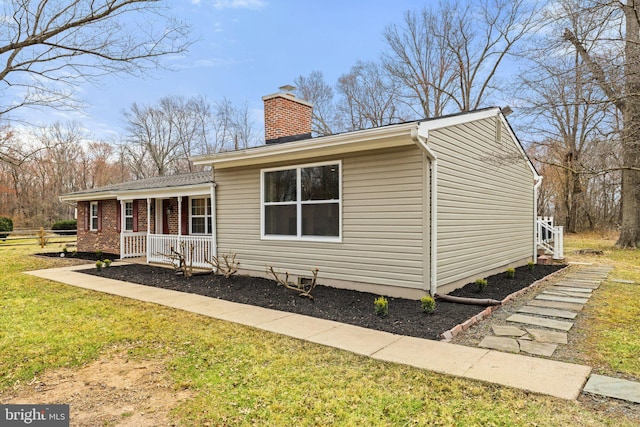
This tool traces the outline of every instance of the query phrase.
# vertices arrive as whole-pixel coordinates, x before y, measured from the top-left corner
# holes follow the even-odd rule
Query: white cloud
[[[249,9],[256,10],[261,9],[267,5],[267,2],[263,0],[215,0],[213,4],[216,9]]]

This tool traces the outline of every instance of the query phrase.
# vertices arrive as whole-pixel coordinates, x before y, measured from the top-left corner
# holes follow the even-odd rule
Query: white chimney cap
[[[291,92],[297,89],[296,87],[289,84],[285,85],[282,86],[278,89],[282,92]]]

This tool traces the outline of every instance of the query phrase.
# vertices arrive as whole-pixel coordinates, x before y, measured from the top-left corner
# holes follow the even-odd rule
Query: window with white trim
[[[132,232],[133,230],[134,219],[133,206],[133,202],[131,201],[127,201],[125,202],[124,203],[124,230]]]
[[[190,234],[212,234],[211,200],[209,196],[208,198],[189,198],[190,208]]]
[[[333,162],[276,169],[262,170],[262,237],[271,237],[301,239],[339,240],[341,235],[341,162]]]
[[[89,216],[90,230],[93,231],[97,231],[98,229],[98,212],[99,214],[98,206],[98,202],[91,202],[90,205],[90,212]]]

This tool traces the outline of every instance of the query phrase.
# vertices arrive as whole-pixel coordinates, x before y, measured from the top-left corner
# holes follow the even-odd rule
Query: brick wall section
[[[118,231],[117,224],[119,204],[116,199],[100,201],[101,207],[101,226],[99,231],[85,230],[85,223],[90,206],[90,202],[78,202],[77,250],[84,252],[94,252],[99,250],[106,253],[120,254],[120,234]],[[147,204],[146,199],[142,200],[134,200],[134,203],[138,205],[138,232],[147,232]],[[152,200],[151,207],[151,232],[155,233],[155,200]]]
[[[279,94],[269,95],[262,98],[264,102],[265,128],[265,140],[270,140],[297,135],[310,134],[312,130],[312,105],[288,93],[277,93]]]

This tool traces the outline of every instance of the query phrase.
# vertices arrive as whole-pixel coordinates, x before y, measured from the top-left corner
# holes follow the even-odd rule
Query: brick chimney
[[[275,144],[311,138],[312,126],[312,113],[313,105],[301,99],[296,98],[291,91],[295,90],[295,87],[289,85],[280,87],[281,92],[262,97],[264,104],[265,126],[265,140],[266,144]]]

